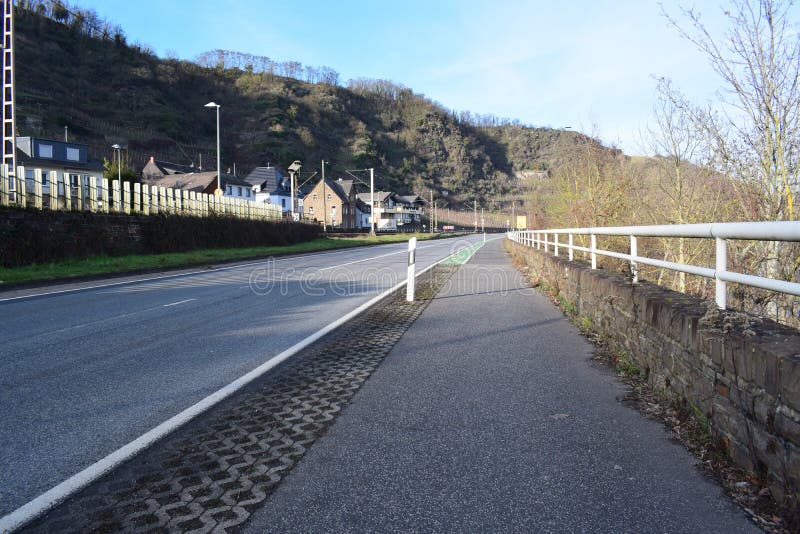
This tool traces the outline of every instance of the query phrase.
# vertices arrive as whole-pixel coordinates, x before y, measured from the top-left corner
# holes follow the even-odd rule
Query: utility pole
[[[374,216],[374,168],[370,168],[370,229],[371,227],[370,233],[374,236],[376,232],[376,224]]]
[[[7,170],[7,176],[2,178],[8,181],[4,189],[8,190],[11,194],[11,199],[16,199],[16,135],[15,106],[14,33],[13,0],[3,0],[3,30],[2,53],[2,68],[3,72],[2,85],[3,155],[3,162]]]
[[[322,190],[323,198],[323,232],[327,232],[327,215],[326,194],[325,171],[325,162],[326,161],[322,160],[322,182],[323,186]]]
[[[516,229],[516,225],[515,206],[515,200],[512,200],[512,212],[511,227],[512,229]]]
[[[430,194],[429,216],[429,223],[430,229],[429,231],[432,235],[433,231],[434,216],[433,199],[433,192],[431,189]]]

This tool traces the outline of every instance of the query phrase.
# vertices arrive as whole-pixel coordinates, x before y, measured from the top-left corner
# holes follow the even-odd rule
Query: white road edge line
[[[185,303],[197,300],[198,299],[193,298],[192,299],[188,299],[163,305],[163,307],[169,307]]]
[[[406,284],[405,280],[368,301],[352,311],[268,360],[263,364],[164,422],[127,444],[94,463],[0,519],[0,532],[6,534],[22,527],[49,511],[71,496],[166,436],[219,403],[306,347],[350,320],[359,315]],[[421,270],[416,276],[420,276],[454,255],[460,253],[461,249]]]
[[[129,285],[157,280],[167,279],[179,277],[187,277],[201,274],[210,273],[257,265],[269,262],[270,258],[253,262],[223,267],[193,271],[133,280],[129,280],[76,288],[24,295],[14,297],[0,298],[0,303],[24,299],[69,293],[122,285]],[[303,257],[329,255],[367,248],[370,247],[347,247],[342,249],[325,251],[314,253],[293,255],[284,257],[272,258],[272,261],[286,261]],[[374,245],[374,248],[403,244],[401,241],[400,243],[390,243]]]

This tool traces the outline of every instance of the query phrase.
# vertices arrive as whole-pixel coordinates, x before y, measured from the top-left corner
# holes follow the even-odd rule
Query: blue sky
[[[268,56],[276,60],[295,60],[307,65],[327,65],[341,73],[341,80],[361,77],[390,79],[453,109],[510,117],[535,126],[566,127],[598,134],[605,142],[617,144],[630,154],[641,153],[638,134],[647,124],[654,100],[655,76],[668,76],[690,97],[702,101],[712,97],[719,83],[703,56],[689,43],[681,39],[661,15],[657,0],[540,1],[536,0],[377,0],[295,1],[217,0],[78,0],[70,3],[95,9],[101,16],[121,25],[130,40],[150,45],[158,55],[174,54],[183,59],[192,59],[202,52],[219,48]],[[721,29],[721,1],[701,0],[692,3],[707,17],[712,28]],[[666,10],[677,14],[677,3],[665,0]]]

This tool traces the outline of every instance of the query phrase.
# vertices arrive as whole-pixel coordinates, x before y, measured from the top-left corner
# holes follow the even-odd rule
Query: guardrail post
[[[554,235],[554,254],[556,257],[559,256],[559,236],[556,232]]]
[[[150,193],[150,188],[148,184],[142,184],[142,212],[145,216],[150,214],[150,204],[151,200]]]
[[[27,208],[27,181],[25,177],[24,169],[22,167],[18,167],[17,182],[17,187],[18,195],[17,204],[22,208]]]
[[[107,213],[110,211],[109,190],[109,182],[107,178],[102,178],[100,182],[101,184],[101,204],[102,202],[101,210],[103,213]]]
[[[723,272],[727,271],[727,251],[726,240],[721,238],[716,238],[715,284],[715,298],[717,306],[722,310],[726,309],[727,303],[727,283],[723,280],[719,280],[719,274]]]
[[[137,214],[141,213],[142,200],[141,187],[142,183],[137,182],[133,184],[133,213]]]
[[[407,281],[407,292],[406,299],[409,303],[414,301],[415,285],[415,262],[416,238],[412,237],[408,243],[408,258]]]
[[[80,174],[75,174],[75,183],[77,186],[75,189],[75,201],[77,206],[76,210],[83,211],[83,205],[85,199],[83,195],[83,183],[84,181]],[[70,177],[70,187],[72,187],[72,180]]]
[[[42,169],[34,169],[34,200],[35,208],[41,210],[43,209],[43,173]]]
[[[123,201],[123,210],[125,214],[131,214],[131,199],[132,195],[131,190],[131,183],[126,181],[122,183],[123,187],[122,193],[123,193],[122,199]]]
[[[97,212],[97,178],[93,175],[89,175],[89,203],[88,205],[91,212]]]
[[[590,237],[591,263],[591,269],[597,269],[597,257],[596,253],[597,247],[596,235],[591,233]]]
[[[638,254],[638,242],[636,236],[630,235],[630,252],[631,258],[630,265],[630,269],[632,280],[634,284],[638,282],[638,265],[634,259]]]
[[[58,173],[55,171],[50,171],[48,183],[49,181],[50,203],[50,210],[55,211],[59,209],[58,201],[59,195],[59,190]]]
[[[63,183],[65,199],[65,211],[71,211],[72,209],[71,180],[68,174],[64,173],[63,175]]]
[[[574,259],[574,252],[573,248],[574,244],[573,235],[574,234],[570,233],[568,235],[568,255],[569,261],[573,261]]]
[[[2,182],[0,182],[0,205],[5,206],[9,206],[9,185],[8,166],[3,164],[2,169]]]
[[[122,213],[121,197],[120,184],[119,180],[112,180],[112,196],[114,207],[114,213]]]
[[[546,232],[543,234],[544,238],[544,252],[549,252],[548,234]]]

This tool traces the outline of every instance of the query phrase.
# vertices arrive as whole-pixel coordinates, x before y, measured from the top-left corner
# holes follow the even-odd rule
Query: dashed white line
[[[167,304],[164,304],[163,307],[169,307],[185,303],[197,300],[198,299],[193,298],[191,299],[182,300],[180,301]]]

